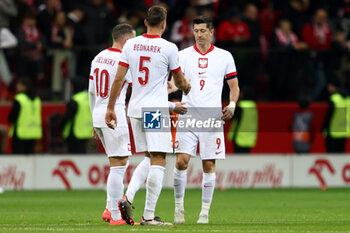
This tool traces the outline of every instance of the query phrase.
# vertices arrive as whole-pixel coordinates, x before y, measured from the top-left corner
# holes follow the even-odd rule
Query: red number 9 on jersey
[[[139,72],[143,73],[144,71],[145,73],[145,79],[143,79],[140,77],[138,77],[138,80],[141,85],[146,85],[148,83],[149,75],[149,68],[145,66],[144,67],[144,62],[150,62],[151,60],[151,58],[150,57],[142,56],[140,57],[139,68]]]

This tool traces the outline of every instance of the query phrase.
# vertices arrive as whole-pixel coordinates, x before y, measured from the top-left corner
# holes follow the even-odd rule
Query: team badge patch
[[[208,66],[208,58],[199,58],[198,63],[199,68],[207,68]]]

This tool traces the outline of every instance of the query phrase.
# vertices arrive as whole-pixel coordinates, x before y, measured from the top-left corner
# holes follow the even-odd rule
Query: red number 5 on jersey
[[[149,68],[145,66],[144,67],[144,62],[151,62],[151,58],[150,57],[142,56],[140,58],[139,68],[139,72],[144,73],[145,73],[145,79],[142,79],[142,77],[138,77],[138,80],[141,85],[146,85],[148,83],[149,75]]]

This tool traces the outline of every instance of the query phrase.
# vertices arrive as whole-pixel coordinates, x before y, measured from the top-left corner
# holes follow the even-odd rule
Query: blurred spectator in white
[[[54,23],[52,25],[51,39],[51,43],[53,48],[52,52],[53,54],[53,64],[52,81],[51,83],[54,96],[60,98],[63,90],[67,91],[67,98],[69,99],[70,94],[69,91],[70,87],[68,81],[66,85],[64,85],[65,81],[70,79],[68,78],[75,74],[75,60],[71,49],[73,46],[73,35],[74,33],[72,25],[67,24],[67,20],[65,12],[59,11],[56,15]]]
[[[9,68],[8,65],[3,49],[9,48],[17,46],[18,42],[17,39],[11,32],[8,28],[0,26],[0,80],[2,80],[7,86],[11,83],[12,79],[11,73]]]
[[[17,33],[18,42],[20,51],[19,60],[17,70],[20,76],[26,76],[31,78],[34,86],[37,79],[44,79],[44,55],[43,51],[45,40],[41,35],[40,31],[36,25],[36,19],[35,15],[32,11],[28,11],[24,17],[22,24]]]
[[[0,26],[9,28],[10,24],[10,17],[14,17],[17,16],[17,9],[15,4],[13,0],[0,0]]]
[[[170,40],[177,44],[179,48],[179,50],[181,50],[190,46],[194,44],[193,31],[193,19],[198,16],[197,15],[196,9],[190,7],[186,9],[185,16],[181,19],[175,22],[172,28]]]

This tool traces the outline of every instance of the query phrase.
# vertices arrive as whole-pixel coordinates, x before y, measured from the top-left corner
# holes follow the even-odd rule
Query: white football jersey
[[[158,36],[154,35],[143,34],[143,35],[128,40],[123,47],[122,56],[119,64],[126,67],[129,67],[133,88],[129,104],[128,105],[128,117],[141,118],[142,116],[142,108],[147,107],[155,107],[168,108],[168,103],[167,82],[169,71],[176,72],[180,70],[178,63],[178,50],[176,45]]]
[[[182,102],[185,102],[187,107],[217,107],[221,108],[222,104],[221,94],[224,82],[223,84],[224,79],[229,79],[236,78],[237,76],[236,68],[234,60],[232,56],[228,51],[218,48],[213,45],[211,47],[205,54],[202,54],[195,45],[194,45],[179,52],[179,63],[186,79],[190,79],[191,89],[190,93],[187,95],[183,95]]]
[[[90,104],[90,106],[93,106],[91,110],[93,119],[93,127],[108,127],[105,123],[105,116],[109,99],[111,88],[117,71],[118,65],[121,55],[121,50],[113,48],[109,48],[100,52],[93,60],[91,64],[89,87],[89,91],[90,101],[95,102]],[[127,88],[130,82],[130,75],[128,71],[121,92],[116,101],[115,110],[117,117],[117,125],[122,127],[127,125],[125,113],[125,100]]]

